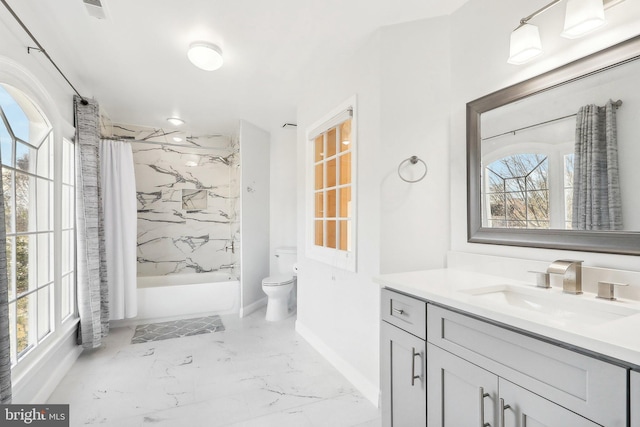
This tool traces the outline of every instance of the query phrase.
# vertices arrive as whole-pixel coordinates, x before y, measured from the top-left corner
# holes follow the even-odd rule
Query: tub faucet
[[[554,274],[559,274],[563,276],[563,292],[573,294],[582,294],[582,260],[556,260],[549,265],[547,269],[547,273]]]

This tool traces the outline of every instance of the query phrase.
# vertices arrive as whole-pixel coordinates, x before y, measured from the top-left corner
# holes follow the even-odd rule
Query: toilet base
[[[284,319],[289,316],[288,295],[287,296],[280,298],[269,297],[267,304],[266,319],[268,321],[279,321]]]

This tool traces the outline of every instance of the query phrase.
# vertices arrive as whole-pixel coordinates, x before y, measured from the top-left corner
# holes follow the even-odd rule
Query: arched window
[[[61,322],[61,316],[65,310],[70,314],[68,307],[73,307],[69,300],[72,284],[67,284],[66,290],[59,284],[61,277],[55,268],[66,258],[55,254],[57,236],[61,236],[54,220],[54,212],[60,207],[67,229],[73,229],[73,204],[71,195],[73,190],[73,145],[67,141],[60,141],[59,147],[64,146],[64,160],[71,173],[67,170],[62,179],[66,184],[56,181],[54,155],[56,150],[52,125],[42,111],[26,94],[12,86],[0,83],[0,142],[6,233],[12,366],[17,364],[23,357],[34,349],[55,330],[55,326]],[[59,246],[68,257],[71,253],[72,239]],[[54,298],[60,299],[62,309],[58,314],[54,312],[55,303]],[[67,265],[61,272],[73,274],[73,266]],[[56,200],[54,194],[61,194],[65,197]],[[59,288],[61,296],[57,296]]]
[[[533,153],[509,155],[493,162],[486,167],[486,188],[487,218],[489,227],[514,228],[549,228],[550,216],[549,208],[548,161],[547,156]]]
[[[571,143],[556,146],[551,149],[546,146],[529,143],[529,152],[522,145],[523,151],[515,153],[503,150],[501,154],[489,156],[483,170],[483,227],[494,228],[571,229],[573,186],[573,156]]]

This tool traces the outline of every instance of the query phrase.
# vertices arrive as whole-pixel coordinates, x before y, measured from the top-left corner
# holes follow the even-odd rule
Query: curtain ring
[[[404,160],[399,164],[398,169],[398,174],[400,178],[404,181],[408,183],[415,183],[421,181],[426,176],[428,168],[425,162],[421,159],[414,155]],[[414,180],[409,180],[402,176],[401,171],[402,166],[409,161],[413,166],[419,162],[424,166],[424,171],[422,175],[418,178]]]

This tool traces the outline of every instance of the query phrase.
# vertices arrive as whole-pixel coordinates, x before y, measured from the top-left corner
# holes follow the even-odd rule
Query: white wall
[[[282,247],[293,247],[297,245],[297,235],[296,222],[297,206],[296,191],[297,183],[296,178],[297,168],[296,157],[297,153],[296,128],[279,128],[271,131],[270,205],[270,215],[271,219],[270,230],[270,274],[275,274],[276,268],[275,248]]]
[[[377,32],[352,59],[311,84],[299,106],[298,117],[298,237],[299,258],[297,330],[319,350],[373,402],[378,402],[379,366],[379,290],[371,278],[379,273],[443,267],[449,245],[448,122],[449,69],[448,18],[437,18],[386,27]],[[353,94],[357,96],[358,163],[357,186],[358,223],[357,230],[357,273],[350,273],[306,258],[304,252],[305,220],[305,158],[305,132],[310,125]],[[397,173],[399,162],[415,154],[427,162],[428,174],[424,180],[414,184],[403,182]],[[420,165],[405,171],[409,177],[420,174]]]
[[[345,59],[328,71],[320,78],[311,82],[298,107],[297,165],[298,261],[298,312],[296,329],[370,399],[378,402],[378,335],[379,291],[370,278],[379,272],[380,208],[379,186],[381,173],[379,168],[380,142],[380,34],[376,32],[351,59]],[[306,149],[309,145],[304,134],[309,127],[354,94],[358,96],[356,114],[358,138],[357,206],[359,214],[356,233],[357,255],[357,273],[347,272],[305,257],[305,201]]]
[[[241,181],[240,189],[241,199],[241,242],[240,246],[241,254],[241,307],[240,315],[245,316],[266,303],[266,295],[262,292],[261,280],[269,275],[269,239],[270,219],[269,215],[270,189],[269,179],[270,175],[270,138],[269,133],[246,121],[241,120],[239,132]]]
[[[472,100],[632,37],[640,33],[640,2],[626,1],[606,11],[607,25],[590,35],[570,41],[559,36],[563,25],[564,8],[562,4],[535,18],[535,24],[539,26],[545,53],[538,59],[521,66],[507,65],[509,35],[521,18],[547,3],[547,0],[526,1],[501,0],[489,2],[481,0],[471,0],[451,16],[451,75],[452,79],[451,104],[451,168],[450,173],[451,195],[451,246],[453,250],[502,256],[550,261],[560,258],[575,258],[585,260],[586,265],[634,270],[638,270],[638,257],[577,252],[467,243],[466,226],[466,167],[465,104]]]
[[[380,273],[388,273],[442,267],[449,244],[449,104],[450,81],[448,36],[449,32],[449,17],[441,17],[382,28],[381,127],[381,169],[383,174],[381,184]],[[422,181],[410,184],[401,180],[398,174],[399,163],[415,154],[427,164],[427,175]],[[402,169],[403,176],[408,179],[418,179],[424,170],[421,164],[412,165],[405,163]]]

